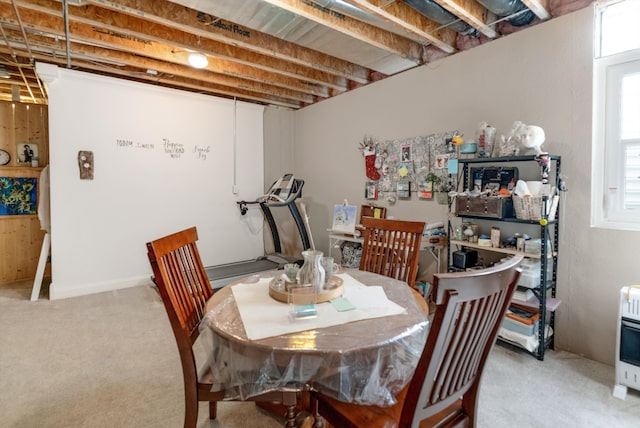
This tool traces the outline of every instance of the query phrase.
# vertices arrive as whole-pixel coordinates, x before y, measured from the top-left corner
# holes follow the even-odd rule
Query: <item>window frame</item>
[[[620,84],[624,76],[635,73],[640,73],[640,48],[598,58],[600,43],[599,38],[595,44],[597,52],[594,59],[593,116],[592,173],[592,192],[591,226],[610,229],[631,230],[640,230],[640,210],[628,210],[623,207],[624,195],[620,192],[624,192],[625,148],[628,144],[639,144],[640,140],[622,141],[620,137]],[[601,9],[595,15],[595,36],[600,38]]]

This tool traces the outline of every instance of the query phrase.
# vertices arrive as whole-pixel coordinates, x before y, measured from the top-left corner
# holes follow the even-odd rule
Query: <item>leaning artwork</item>
[[[356,220],[357,207],[349,205],[335,205],[333,218],[332,231],[337,232],[352,234],[355,232]]]

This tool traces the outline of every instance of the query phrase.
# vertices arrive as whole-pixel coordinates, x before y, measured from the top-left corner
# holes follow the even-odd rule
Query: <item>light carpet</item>
[[[182,377],[178,353],[164,308],[156,291],[150,287],[139,287],[56,301],[47,301],[47,287],[43,287],[40,300],[30,303],[30,283],[0,286],[0,427],[12,428],[41,427],[45,428],[181,427],[183,419]],[[630,389],[625,401],[613,398],[614,368],[562,351],[549,351],[542,362],[527,354],[496,346],[490,356],[480,392],[478,428],[525,427],[571,427],[640,427],[640,392]],[[258,427],[283,427],[283,419],[262,411],[252,403],[225,402],[219,404],[218,420],[208,423],[206,403],[200,406],[199,427],[222,428]]]

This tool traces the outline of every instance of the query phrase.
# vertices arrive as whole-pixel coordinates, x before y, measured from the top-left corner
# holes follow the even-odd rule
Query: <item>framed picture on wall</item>
[[[374,181],[368,181],[366,185],[365,196],[366,199],[374,200],[378,199],[378,190],[377,183]]]
[[[401,161],[404,162],[410,162],[412,159],[411,148],[412,148],[411,144],[405,144],[401,146]]]
[[[436,155],[436,163],[435,168],[438,169],[447,169],[448,167],[449,156],[445,154],[440,154],[442,155]]]
[[[428,180],[426,180],[418,182],[418,194],[420,199],[432,199],[433,197],[433,182]]]
[[[19,165],[30,166],[32,165],[32,161],[37,160],[39,156],[38,149],[38,144],[34,143],[26,142],[18,142],[16,148],[17,162]]]

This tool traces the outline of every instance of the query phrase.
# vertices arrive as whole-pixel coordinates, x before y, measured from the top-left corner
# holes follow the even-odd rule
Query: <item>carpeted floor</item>
[[[181,427],[183,415],[182,376],[177,350],[164,309],[157,293],[151,287],[138,287],[65,300],[49,301],[44,288],[39,301],[29,302],[31,284],[0,285],[0,427],[94,428],[103,427]],[[514,427],[640,427],[640,392],[631,389],[625,401],[611,397],[615,369],[569,353],[549,351],[543,363],[528,355],[496,346],[491,354],[481,389],[478,426],[482,428]],[[206,405],[201,405],[199,427],[231,428],[250,427],[283,427],[283,420],[259,409],[252,403],[227,402],[219,405],[218,420],[209,424]]]

